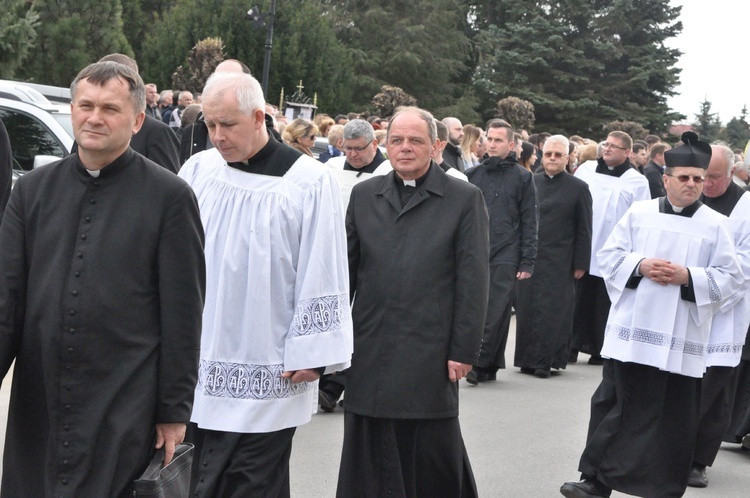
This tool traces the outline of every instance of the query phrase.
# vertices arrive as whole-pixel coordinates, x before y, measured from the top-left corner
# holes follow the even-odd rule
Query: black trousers
[[[491,266],[488,307],[483,336],[477,366],[492,369],[505,368],[505,350],[508,338],[517,269],[514,265],[501,265]]]
[[[599,357],[603,344],[605,329],[611,304],[603,278],[587,274],[576,282],[576,298],[573,323],[572,349],[583,352],[595,357]]]
[[[594,478],[609,488],[637,496],[652,497],[682,497],[685,491],[690,470],[698,426],[700,406],[700,379],[665,372],[649,366],[612,360],[604,360],[602,381],[592,397],[588,439],[578,467],[585,478]]]
[[[195,424],[189,424],[187,439],[195,444],[195,449],[192,473],[191,496],[207,498],[244,498],[253,497],[276,498],[290,498],[289,465],[293,436],[297,428],[291,428],[269,433],[236,433],[206,430],[198,428]]]
[[[464,444],[457,417],[445,419],[387,419],[362,416],[345,412],[344,441],[336,497],[341,498],[444,498],[473,498],[477,496],[476,485]]]
[[[731,413],[736,385],[736,369],[729,367],[714,366],[707,369],[702,380],[700,419],[693,459],[695,463],[704,466],[712,466],[720,448],[723,436],[729,427],[731,420]]]

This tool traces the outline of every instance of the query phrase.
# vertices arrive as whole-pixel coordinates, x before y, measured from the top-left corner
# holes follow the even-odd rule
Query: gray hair
[[[344,125],[343,134],[344,141],[362,138],[369,142],[375,140],[375,134],[374,129],[370,123],[365,120],[359,119],[353,119]]]
[[[262,89],[258,81],[249,74],[236,72],[219,72],[210,76],[203,90],[203,97],[204,101],[222,96],[227,91],[232,91],[238,102],[238,109],[245,115],[251,115],[257,110],[262,110],[265,114],[265,102]]]
[[[568,138],[562,135],[551,135],[545,142],[545,148],[548,143],[557,143],[562,144],[568,152],[570,149],[570,142]]]
[[[713,149],[715,149],[715,153],[721,156],[723,161],[726,166],[726,176],[729,177],[732,175],[732,169],[734,165],[735,161],[734,152],[724,142],[720,141],[716,141],[711,144]]]
[[[99,86],[103,86],[112,79],[121,79],[125,81],[129,88],[130,97],[133,108],[136,113],[144,112],[146,105],[146,91],[145,86],[137,71],[127,65],[111,61],[106,61],[90,64],[80,71],[70,86],[71,96],[71,100],[75,102],[75,97],[78,85],[80,81],[85,79],[90,83]]]
[[[744,161],[736,161],[734,165],[735,167],[735,173],[739,171],[743,171],[747,172],[748,171],[748,167],[745,163]]]
[[[390,135],[390,130],[395,118],[404,113],[414,113],[426,123],[429,138],[432,144],[434,144],[437,138],[437,130],[434,117],[431,113],[423,109],[413,106],[404,106],[398,108],[396,112],[389,121],[388,130],[388,135]]]

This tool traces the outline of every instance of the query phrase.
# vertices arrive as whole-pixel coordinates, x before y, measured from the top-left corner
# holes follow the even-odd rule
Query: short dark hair
[[[500,119],[493,119],[487,122],[487,133],[491,129],[506,129],[506,137],[509,142],[514,141],[514,131],[511,125],[507,121]]]
[[[131,101],[135,112],[139,113],[145,111],[146,101],[146,93],[145,86],[137,71],[128,65],[112,61],[105,61],[91,64],[80,71],[70,86],[71,98],[74,102],[77,88],[80,81],[85,79],[90,83],[98,86],[102,86],[111,80],[116,79],[122,79],[128,84]]]
[[[641,151],[642,150],[646,150],[646,148],[643,144],[639,143],[634,143],[632,149],[633,153],[637,153]]]
[[[627,150],[632,150],[633,146],[633,141],[631,137],[626,133],[622,131],[617,130],[609,133],[607,137],[613,137],[621,141],[624,145]]]
[[[662,154],[671,147],[667,144],[659,142],[660,143],[656,143],[651,147],[650,152],[650,158],[653,159],[658,155]]]
[[[660,138],[658,136],[651,134],[650,134],[645,137],[644,141],[650,145],[651,146],[660,142],[661,142]]]
[[[440,121],[436,119],[435,122],[437,134],[437,138],[442,142],[447,142],[449,133],[447,128],[445,124]]]

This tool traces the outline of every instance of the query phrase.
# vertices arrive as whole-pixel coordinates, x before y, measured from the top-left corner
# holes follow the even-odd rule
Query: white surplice
[[[326,166],[303,154],[282,177],[249,173],[229,166],[215,148],[193,156],[178,174],[192,186],[198,199],[206,236],[207,287],[203,321],[200,370],[192,418],[201,428],[242,433],[270,432],[307,423],[317,408],[317,382],[293,384],[281,377],[282,372],[324,367],[328,373],[348,368],[353,346],[349,293],[346,235],[338,187]]]
[[[342,201],[345,211],[348,205],[353,187],[359,183],[372,177],[386,175],[392,170],[392,166],[388,160],[383,161],[372,173],[367,173],[354,170],[345,170],[344,168],[346,157],[343,156],[334,158],[325,163],[332,173],[339,187]]]
[[[705,371],[712,315],[729,302],[745,280],[737,258],[727,218],[705,206],[701,206],[691,218],[659,212],[659,199],[635,202],[615,227],[605,245],[598,253],[600,268],[612,303],[606,328],[602,356],[619,360],[652,366],[669,372],[701,378]],[[690,302],[681,298],[681,287],[676,285],[659,285],[644,277],[634,290],[625,287],[640,262],[643,258],[661,258],[687,267],[691,275],[696,302]]]
[[[592,196],[592,252],[589,273],[595,276],[601,277],[597,255],[598,250],[602,248],[616,224],[635,201],[646,200],[651,198],[647,179],[632,167],[619,177],[596,173],[597,161],[588,161],[578,166],[574,175],[587,183]]]
[[[745,192],[740,198],[729,216],[729,224],[734,240],[739,264],[747,280],[733,298],[729,300],[713,318],[711,332],[708,347],[707,366],[719,366],[734,367],[739,364],[743,347],[750,324],[750,291],[750,192]]]

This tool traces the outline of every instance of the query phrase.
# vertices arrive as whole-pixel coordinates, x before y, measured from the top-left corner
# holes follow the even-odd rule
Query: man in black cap
[[[612,304],[607,322],[602,355],[604,362],[602,382],[592,397],[588,439],[579,464],[582,481],[564,483],[560,493],[569,498],[608,497],[612,489],[638,496],[683,496],[687,485],[699,419],[700,381],[705,369],[708,345],[711,341],[711,316],[732,299],[745,280],[737,260],[728,219],[700,202],[704,178],[712,153],[710,146],[691,131],[682,135],[683,145],[665,153],[667,167],[664,176],[666,197],[634,203],[618,223],[597,256]]]

